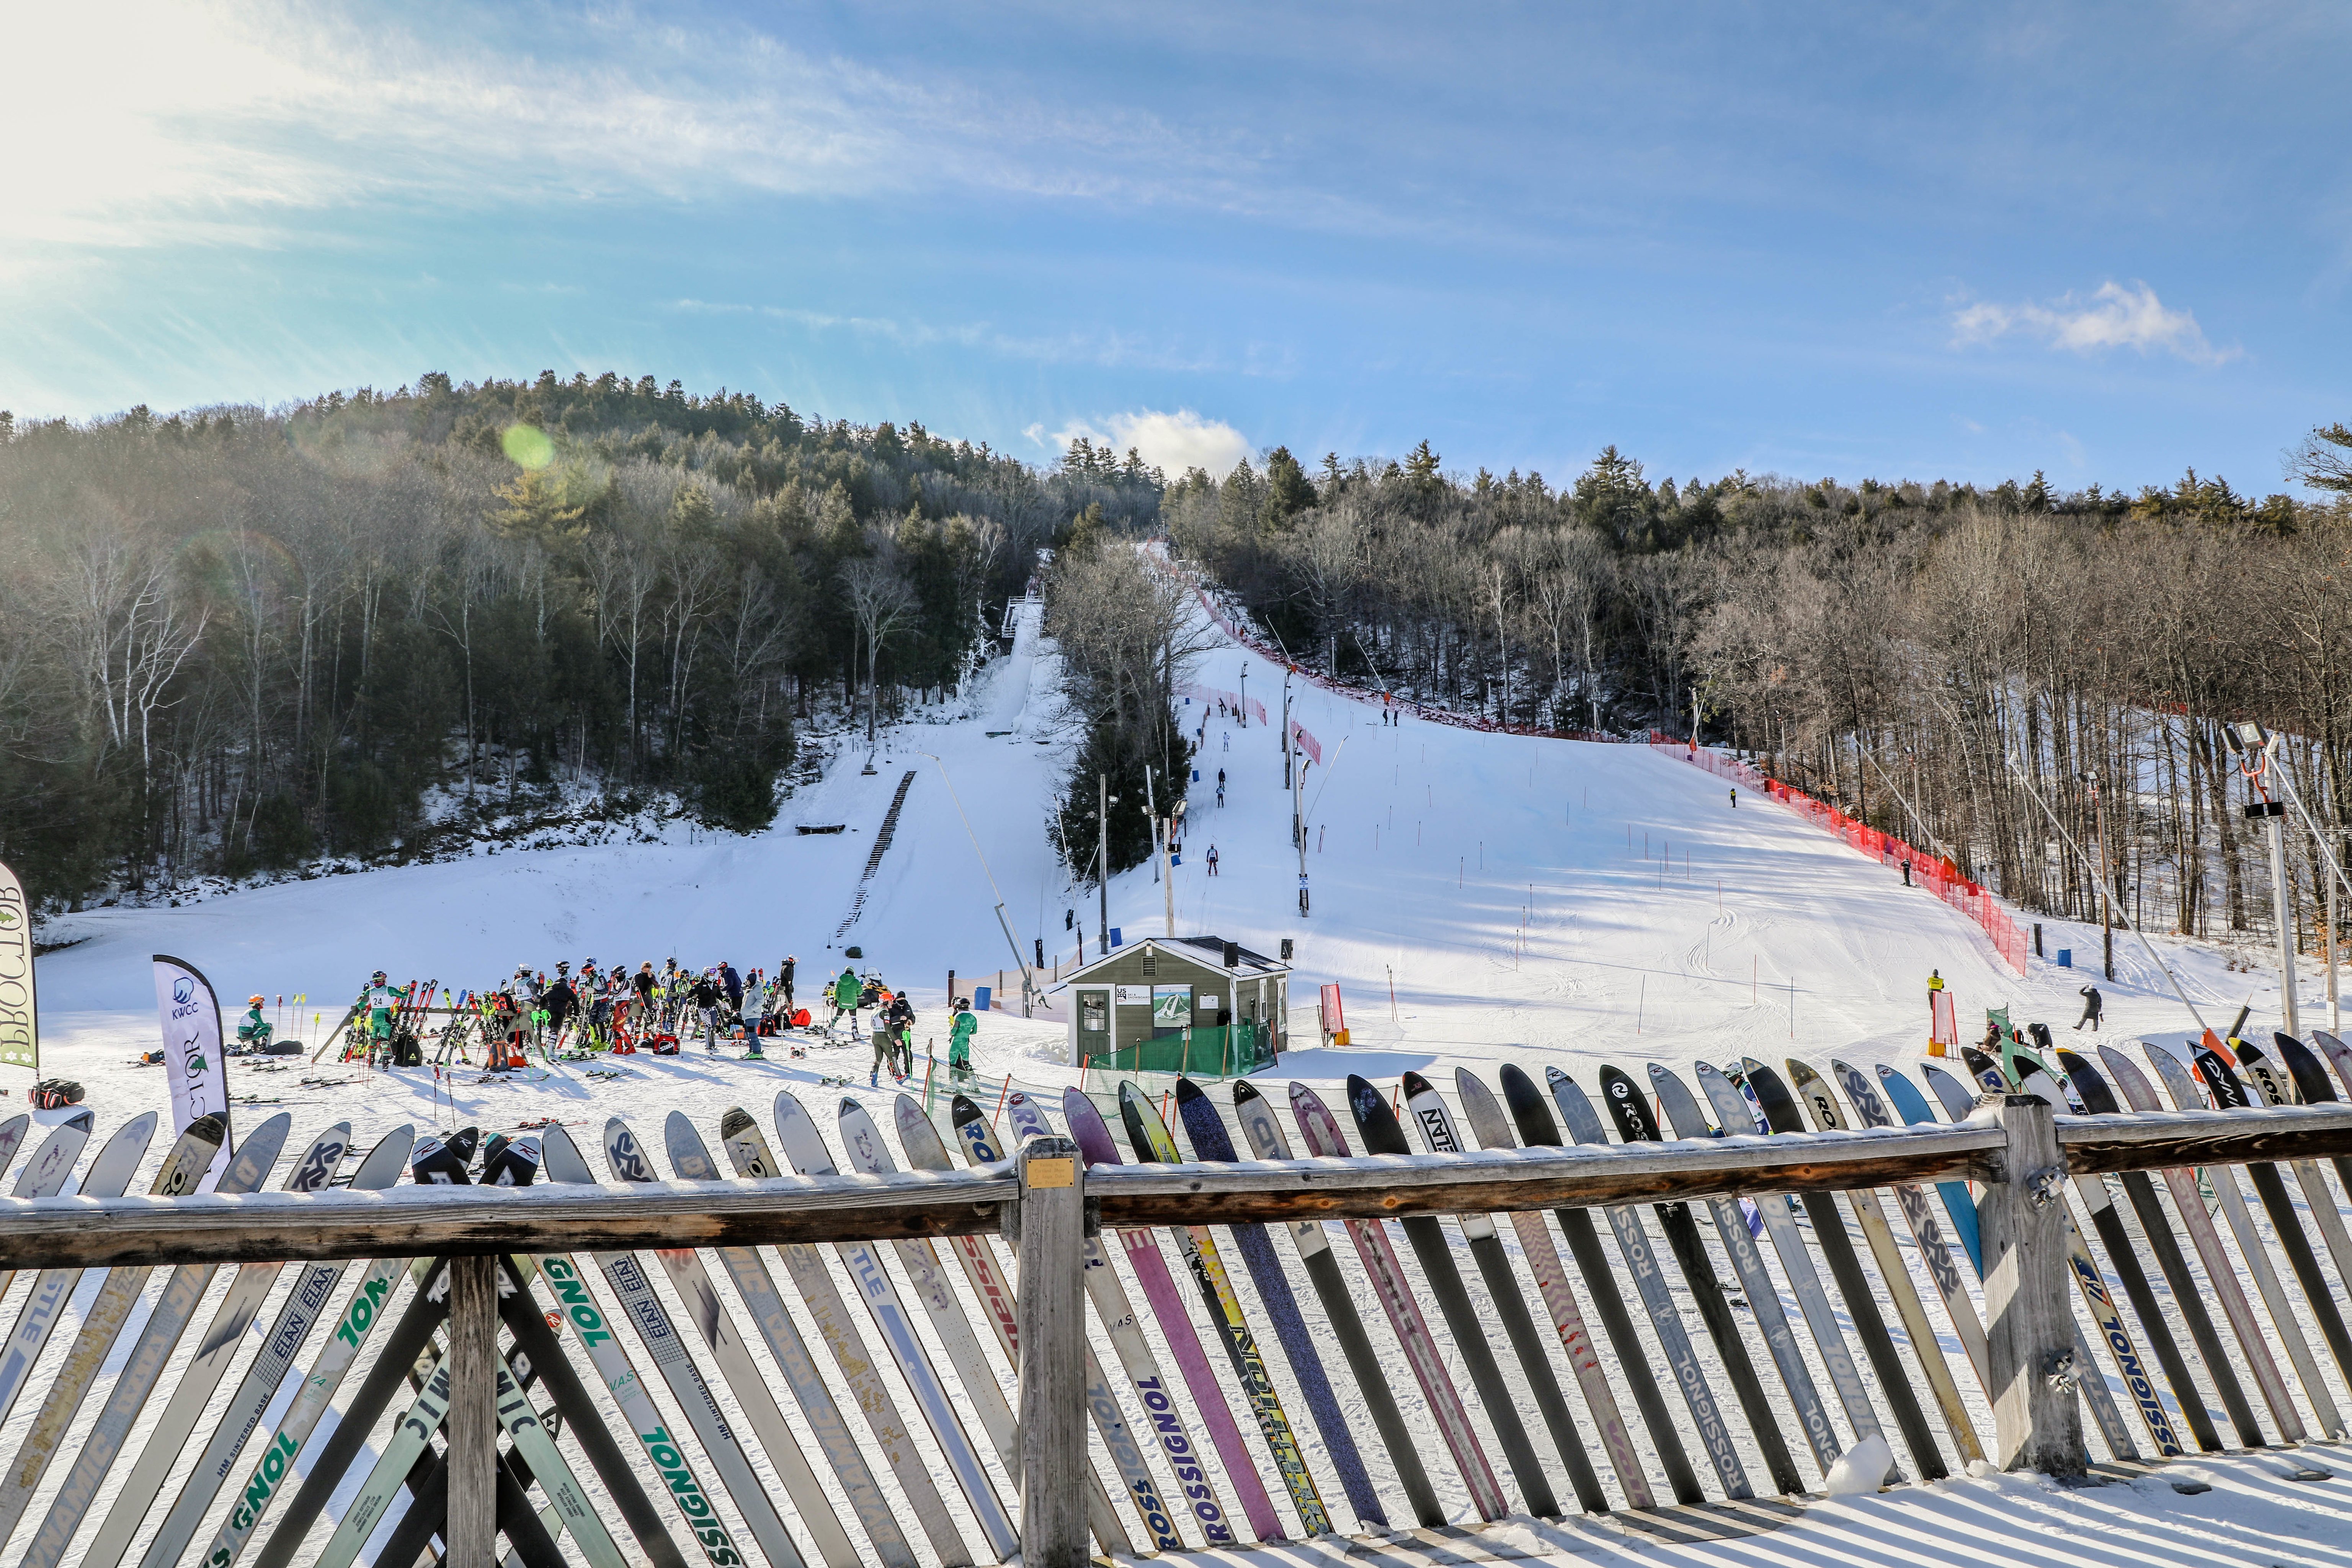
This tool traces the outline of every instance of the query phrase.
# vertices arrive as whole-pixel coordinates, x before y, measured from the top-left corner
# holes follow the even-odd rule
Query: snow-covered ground
[[[1327,763],[1307,773],[1312,915],[1301,918],[1276,724],[1244,726],[1192,705],[1202,739],[1183,864],[1172,873],[1176,932],[1232,937],[1265,952],[1297,941],[1292,1022],[1311,1047],[1316,984],[1343,987],[1352,1047],[1286,1052],[1275,1077],[1332,1089],[1350,1072],[1387,1082],[1412,1068],[1450,1089],[1454,1068],[1559,1065],[1585,1081],[1599,1064],[1738,1059],[1916,1063],[1927,1039],[1927,976],[1940,969],[1971,1036],[1991,1005],[2066,1032],[2096,971],[2097,929],[2045,921],[2048,951],[2072,947],[2079,966],[2011,974],[1966,919],[1783,810],[1652,749],[1494,736],[1403,717],[1300,683],[1292,713],[1320,740]],[[176,908],[101,910],[55,921],[43,939],[75,942],[41,961],[46,1069],[84,1081],[104,1132],[133,1111],[165,1105],[162,1071],[128,1065],[155,1040],[149,954],[169,952],[206,970],[229,1008],[249,993],[297,995],[331,1025],[372,967],[457,987],[491,985],[520,963],[731,961],[740,970],[796,954],[804,1002],[851,943],[918,1003],[918,1039],[943,1038],[947,971],[964,993],[1012,962],[993,910],[1000,896],[1018,940],[1069,964],[1066,910],[1091,931],[1096,902],[1071,886],[1048,843],[1047,813],[1076,734],[1060,710],[1055,658],[1031,613],[1013,654],[992,666],[963,703],[892,729],[866,773],[863,744],[845,745],[821,780],[789,798],[772,832],[749,838],[673,832],[665,843],[530,851],[259,888]],[[1667,1548],[1586,1523],[1488,1541],[1564,1560],[1626,1552],[1676,1563],[1879,1563],[2047,1557],[2055,1562],[2342,1563],[2352,1557],[2352,1482],[2293,1483],[2252,1458],[2204,1465],[2214,1491],[2186,1499],[2159,1483],[2061,1492],[2017,1479],[1970,1479],[1812,1507],[1801,1523],[1744,1542]],[[797,1058],[629,1058],[620,1078],[488,1083],[332,1068],[233,1066],[233,1089],[294,1114],[296,1139],[348,1118],[363,1146],[398,1122],[510,1128],[541,1117],[567,1121],[595,1164],[606,1117],[628,1117],[655,1146],[654,1122],[679,1110],[710,1138],[722,1110],[793,1090],[826,1123],[848,1075],[869,1105],[864,1047],[845,1043]],[[1047,1088],[1067,1082],[1061,1023],[991,1012],[975,1052],[982,1078]],[[2132,941],[2118,941],[2106,1037],[2182,1042],[2195,1026]],[[2214,951],[2159,940],[2210,1023],[2225,1026],[2258,977],[2231,973]],[[1131,940],[1165,931],[1163,892],[1148,866],[1113,879],[1108,920]],[[1230,645],[1202,659],[1196,681],[1280,705],[1280,670]],[[877,830],[905,773],[914,773],[892,844],[845,931]],[[28,1394],[0,1430],[0,1451],[13,1453],[39,1401]],[[2253,1029],[2275,1021],[2275,984],[2253,995]],[[1464,1518],[1467,1497],[1431,1465],[1447,1506]],[[848,832],[803,837],[794,826],[834,823]]]

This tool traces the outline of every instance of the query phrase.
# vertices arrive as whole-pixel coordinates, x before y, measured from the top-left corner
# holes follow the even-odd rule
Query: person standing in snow
[[[788,1023],[794,1009],[794,981],[796,963],[796,956],[788,954],[778,968],[777,980],[781,986],[783,1005],[782,1010]]]
[[[725,989],[730,1007],[740,1015],[744,990],[742,978],[728,961],[722,960],[718,966],[718,977]]]
[[[398,1001],[398,993],[389,986],[386,973],[379,969],[373,972],[361,996],[360,1010],[365,1019],[366,1059],[371,1067],[375,1066],[379,1048],[388,1048],[393,1030],[393,1012]]]
[[[915,1010],[903,993],[889,1000],[883,1013],[883,1020],[892,1048],[896,1071],[902,1079],[912,1072],[911,1032],[916,1021]]]
[[[950,1078],[969,1081],[972,1077],[971,1056],[971,1039],[977,1028],[977,1018],[971,1010],[969,999],[959,998],[953,1004],[956,1010],[950,1030]]]
[[[691,993],[692,1001],[704,1026],[706,1054],[715,1054],[717,1038],[719,1005],[724,995],[724,989],[714,973],[707,970],[694,979]]]
[[[1215,877],[1219,874],[1219,854],[1213,843],[1208,849],[1204,858],[1205,868],[1209,876]]]
[[[859,1031],[860,1026],[858,1014],[862,987],[853,966],[846,966],[831,988],[831,999],[834,1008],[833,1017],[827,1023],[826,1035],[830,1037],[841,1016],[845,1014],[851,1018],[853,1039]]]
[[[2078,1033],[2086,1022],[2095,1033],[2098,1032],[2103,1007],[2103,996],[2095,985],[2087,984],[2077,993],[2084,998],[2083,1014],[2074,1027]]]
[[[1735,785],[1729,791],[1730,809],[1737,809],[1737,789]]]

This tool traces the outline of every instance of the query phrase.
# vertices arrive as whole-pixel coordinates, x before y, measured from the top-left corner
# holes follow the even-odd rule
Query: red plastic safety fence
[[[1746,763],[1717,752],[1695,748],[1687,742],[1668,740],[1653,732],[1652,747],[1778,800],[1858,851],[1889,866],[1909,865],[1913,882],[1958,910],[1983,929],[1999,955],[2020,975],[2026,972],[2027,942],[2024,931],[1999,905],[1995,896],[1965,877],[1949,858],[1932,856],[1896,837],[1872,827],[1798,789],[1768,778]]]

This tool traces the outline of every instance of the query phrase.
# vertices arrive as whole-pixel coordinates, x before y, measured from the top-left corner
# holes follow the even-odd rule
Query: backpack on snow
[[[421,1042],[414,1032],[404,1030],[395,1036],[392,1042],[390,1054],[392,1065],[397,1067],[420,1067],[424,1065],[424,1055]]]
[[[80,1103],[86,1091],[80,1083],[60,1078],[40,1079],[30,1093],[31,1102],[38,1109],[53,1109]]]
[[[665,1033],[647,1037],[646,1043],[646,1049],[653,1055],[675,1056],[679,1054],[679,1044],[677,1035]]]

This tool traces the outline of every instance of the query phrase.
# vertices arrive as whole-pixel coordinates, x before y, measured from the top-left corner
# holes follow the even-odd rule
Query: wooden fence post
[[[1989,1371],[1992,1385],[1998,1464],[2005,1470],[2027,1469],[2061,1477],[2084,1475],[2086,1457],[2077,1393],[2078,1379],[2101,1375],[2098,1368],[2075,1365],[2065,1205],[2066,1161],[2056,1137],[2053,1109],[2036,1096],[2011,1094],[1982,1100],[1971,1121],[1997,1122],[2008,1135],[1999,1180],[1986,1184],[1979,1202]]]
[[[446,1544],[448,1568],[490,1568],[496,1563],[497,1419],[495,1407],[498,1313],[497,1257],[485,1255],[450,1259],[449,1375]]]
[[[1021,1352],[1018,1411],[1022,1443],[1022,1555],[1026,1568],[1085,1568],[1090,1559],[1085,1485],[1088,1470],[1083,1302],[1084,1240],[1087,1228],[1085,1197],[1085,1167],[1076,1144],[1066,1138],[1030,1139],[1018,1152],[1018,1308]]]

